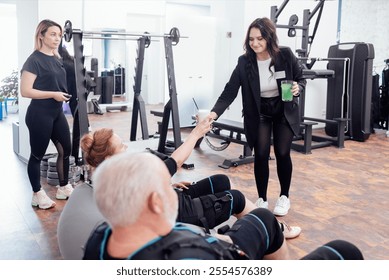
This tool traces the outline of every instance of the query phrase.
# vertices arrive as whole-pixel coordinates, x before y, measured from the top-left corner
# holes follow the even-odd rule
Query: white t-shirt
[[[259,60],[257,60],[258,67],[259,71],[260,89],[260,96],[266,98],[275,97],[279,95],[277,82],[274,76],[275,71],[273,66],[270,68],[272,72],[270,72],[269,67],[271,62],[271,58],[268,59],[263,61]]]

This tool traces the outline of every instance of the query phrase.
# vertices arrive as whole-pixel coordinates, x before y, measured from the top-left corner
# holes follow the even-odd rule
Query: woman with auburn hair
[[[125,151],[127,147],[122,141],[118,135],[114,134],[113,129],[107,128],[102,128],[93,132],[86,134],[82,137],[80,144],[84,155],[85,162],[92,167],[95,168],[100,164],[108,157],[120,152]]]

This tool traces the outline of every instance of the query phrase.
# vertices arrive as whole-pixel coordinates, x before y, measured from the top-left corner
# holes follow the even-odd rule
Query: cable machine
[[[319,0],[319,2],[312,12],[308,9],[303,10],[303,22],[301,26],[297,26],[298,21],[298,17],[295,13],[290,17],[288,25],[277,24],[278,18],[281,13],[287,4],[288,4],[289,0],[284,0],[280,7],[274,6],[271,7],[271,15],[270,19],[275,23],[277,28],[281,28],[288,29],[288,37],[296,37],[296,29],[302,29],[302,38],[301,49],[296,50],[300,58],[301,57],[309,57],[310,48],[314,39],[320,20],[321,16],[324,6],[325,0]],[[318,11],[318,16],[315,23],[313,34],[310,37],[309,33],[309,29],[310,21]]]

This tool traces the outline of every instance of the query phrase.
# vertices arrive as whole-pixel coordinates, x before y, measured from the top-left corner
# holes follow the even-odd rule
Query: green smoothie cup
[[[293,96],[291,88],[292,88],[293,82],[294,81],[288,80],[283,80],[282,82],[281,80],[282,100],[285,102],[289,102],[293,100]]]

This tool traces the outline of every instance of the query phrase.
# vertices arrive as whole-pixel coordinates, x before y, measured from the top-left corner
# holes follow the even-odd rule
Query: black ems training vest
[[[194,259],[234,260],[249,260],[248,256],[235,245],[223,241],[209,235],[205,235],[204,232],[198,232],[187,226],[178,223],[169,234],[151,244],[146,245],[133,255],[129,256],[129,259],[146,260],[171,260]],[[101,251],[106,251],[105,246],[111,231],[107,223],[102,223],[92,234],[87,242],[83,259],[88,260],[109,259],[106,253]]]
[[[177,220],[179,222],[195,225],[205,228],[206,232],[209,233],[209,229],[212,229],[218,225],[226,221],[230,218],[231,214],[232,204],[232,196],[228,193],[220,197],[218,197],[213,194],[204,195],[197,198],[192,198],[188,195],[179,190],[175,190],[178,196],[179,208]]]

